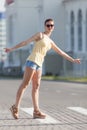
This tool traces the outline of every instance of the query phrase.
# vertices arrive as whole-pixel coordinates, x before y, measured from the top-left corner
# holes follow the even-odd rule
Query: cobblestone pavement
[[[0,130],[87,130],[87,88],[87,84],[81,84],[62,82],[46,81],[42,81],[40,91],[40,104],[41,110],[47,114],[47,118],[45,119],[33,119],[32,116],[33,111],[32,109],[31,90],[31,84],[27,89],[24,94],[21,104],[20,109],[19,118],[18,120],[14,120],[11,114],[9,109],[12,104],[13,104],[18,87],[20,85],[21,81],[21,79],[19,80],[2,80],[4,79],[0,80]]]

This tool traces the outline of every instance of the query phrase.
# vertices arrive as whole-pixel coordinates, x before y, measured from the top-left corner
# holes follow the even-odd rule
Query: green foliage
[[[87,83],[87,77],[70,77],[56,76],[42,76],[42,80],[54,80],[65,81],[76,82]]]

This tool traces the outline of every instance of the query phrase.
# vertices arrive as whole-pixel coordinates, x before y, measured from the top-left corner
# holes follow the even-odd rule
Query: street
[[[30,85],[26,90],[22,99],[21,105],[20,107],[19,118],[18,120],[14,120],[11,114],[9,109],[11,105],[15,102],[16,93],[19,86],[22,80],[20,79],[0,79],[0,130],[45,130],[87,130],[87,84],[73,83],[68,82],[48,81],[43,81],[42,79],[40,90],[40,106],[41,110],[47,114],[47,118],[45,119],[33,119],[32,116],[33,110],[32,106],[31,89],[31,83]]]

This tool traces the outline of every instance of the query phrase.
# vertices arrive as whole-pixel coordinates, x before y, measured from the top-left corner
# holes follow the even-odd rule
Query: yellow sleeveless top
[[[28,60],[32,61],[37,64],[37,65],[42,66],[42,64],[44,60],[45,54],[46,56],[47,51],[51,49],[51,40],[48,36],[44,35],[44,37],[40,40],[35,42],[34,47],[32,52],[27,59]]]

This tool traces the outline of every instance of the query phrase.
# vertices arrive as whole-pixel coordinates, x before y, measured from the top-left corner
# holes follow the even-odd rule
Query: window
[[[87,50],[87,9],[86,11],[86,52]]]
[[[74,13],[75,12],[71,11],[70,18],[70,28],[71,40],[71,51],[75,50],[74,49],[74,24],[75,18],[74,17]]]
[[[9,43],[13,43],[13,30],[14,32],[13,27],[13,17],[12,14],[9,18],[9,23],[8,21],[9,27],[8,25],[9,29]]]
[[[81,51],[82,51],[82,11],[80,9],[78,12],[78,50]]]

